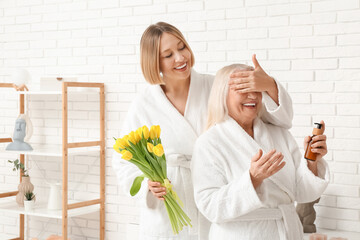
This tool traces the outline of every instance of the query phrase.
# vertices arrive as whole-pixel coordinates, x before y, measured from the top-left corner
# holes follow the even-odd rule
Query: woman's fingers
[[[328,151],[327,150],[327,145],[326,141],[327,139],[326,135],[318,135],[314,137],[313,136],[312,141],[313,141],[311,145],[311,152],[318,154],[317,158],[320,157],[322,157],[326,155]],[[325,128],[325,124],[323,120],[322,119],[320,123],[323,124],[323,128]]]
[[[277,162],[280,160],[280,162],[283,158],[283,156],[281,152],[276,152],[278,153],[273,154],[269,160],[263,164],[263,166],[266,170],[267,169],[272,166]]]
[[[150,189],[150,190],[154,196],[160,199],[163,198],[164,195],[166,195],[166,189],[160,188],[154,188]]]
[[[281,160],[276,163],[278,164],[273,164],[273,166],[272,167],[267,170],[269,170],[269,174],[271,174],[268,176],[271,176],[278,172],[279,171],[285,166],[286,162],[283,161],[282,163]]]
[[[259,151],[252,157],[251,161],[254,162],[258,161],[261,157],[263,154],[263,152],[260,148]]]
[[[151,189],[150,190],[155,193],[166,192],[166,188],[162,187],[151,187]]]
[[[151,187],[160,187],[161,185],[161,183],[160,182],[156,182],[154,181],[148,180],[148,186]]]
[[[239,87],[240,83],[241,84],[249,83],[251,81],[247,78],[238,78],[234,79],[230,81],[229,80],[229,85],[232,90],[235,87]]]
[[[250,73],[254,71],[255,69],[251,66],[249,66],[249,68],[245,70],[246,69],[236,69],[231,73],[230,77],[232,77],[232,74],[244,73],[245,75]]]
[[[245,89],[249,88],[251,91],[251,88],[252,84],[250,83],[241,83],[239,84],[230,86],[230,89],[234,91],[242,90]]]
[[[321,125],[322,123],[322,127],[325,132],[325,123],[322,119],[320,122]]]
[[[325,141],[318,141],[316,142],[311,144],[311,148],[326,148],[326,146],[327,146]]]
[[[314,148],[316,149],[312,149],[310,150],[314,153],[318,153],[317,154],[321,155],[321,157],[325,156],[327,153],[327,149],[321,148]]]
[[[167,194],[165,192],[161,192],[159,193],[153,193],[153,195],[159,198],[163,197],[163,196]]]
[[[243,88],[245,89],[238,90],[235,92],[240,93],[244,93],[255,92],[250,88]]]
[[[162,195],[163,196],[166,195],[166,188],[162,186],[161,186],[160,182],[155,182],[148,180],[148,185],[149,189],[155,197],[160,198],[158,199],[163,199]]]
[[[230,81],[235,80],[237,78],[247,77],[250,76],[253,71],[250,71],[241,70],[237,71],[234,71],[230,76]]]
[[[310,136],[306,136],[304,139],[304,150],[308,149],[307,148],[308,143],[311,141],[311,137]]]
[[[311,145],[311,152],[318,154],[322,157],[326,155],[328,151],[327,150],[326,135],[318,135],[313,138],[313,143]]]
[[[252,57],[252,61],[254,65],[255,69],[260,68],[261,68],[261,67],[256,57],[256,54],[253,54]]]
[[[265,162],[267,162],[276,151],[274,148],[273,150],[271,150],[267,153],[262,156],[257,162],[258,166],[262,166]]]
[[[327,139],[326,135],[318,135],[312,138],[313,142],[322,141],[326,141]]]

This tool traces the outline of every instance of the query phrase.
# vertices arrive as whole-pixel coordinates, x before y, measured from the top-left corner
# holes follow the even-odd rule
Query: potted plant
[[[24,194],[25,200],[24,198],[24,203],[25,211],[31,211],[33,210],[33,206],[35,201],[35,194],[32,192],[27,192]]]
[[[20,184],[18,186],[18,193],[16,196],[16,202],[17,202],[19,206],[24,206],[24,198],[25,198],[24,194],[28,192],[33,192],[34,188],[33,184],[30,182],[30,178],[28,174],[28,170],[26,170],[24,164],[22,163],[17,159],[13,161],[9,160],[8,161],[8,162],[13,164],[13,171],[21,171],[22,175],[22,180]]]

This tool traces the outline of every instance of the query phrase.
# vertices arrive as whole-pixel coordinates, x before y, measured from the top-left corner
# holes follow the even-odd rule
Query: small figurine
[[[13,137],[13,142],[9,143],[5,150],[16,151],[30,151],[34,149],[29,144],[24,141],[25,137],[25,135],[28,140],[30,136],[27,136],[26,131],[26,126],[28,122],[29,124],[29,135],[33,134],[32,133],[32,126],[30,121],[25,121],[26,117],[23,113],[16,121],[15,123],[15,127]]]

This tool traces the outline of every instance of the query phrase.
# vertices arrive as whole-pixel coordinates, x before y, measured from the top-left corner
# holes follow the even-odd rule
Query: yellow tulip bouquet
[[[184,226],[191,226],[191,220],[182,209],[179,205],[183,207],[183,203],[179,198],[177,194],[172,188],[171,184],[167,177],[166,159],[160,137],[160,133],[161,131],[160,126],[151,126],[150,131],[147,126],[143,126],[132,132],[122,138],[115,138],[114,150],[122,155],[122,159],[126,160],[135,165],[144,173],[134,179],[130,192],[132,196],[136,195],[141,188],[141,184],[145,177],[153,181],[160,182],[162,186],[166,188],[166,195],[164,195],[164,201],[174,234],[178,234],[182,230]]]

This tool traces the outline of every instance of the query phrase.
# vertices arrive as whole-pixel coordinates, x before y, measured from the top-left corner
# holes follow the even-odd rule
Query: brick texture
[[[201,72],[213,74],[222,66],[234,62],[251,63],[251,54],[256,53],[259,61],[266,71],[286,87],[293,99],[294,109],[293,133],[301,149],[303,136],[311,134],[312,123],[322,119],[326,122],[329,152],[325,159],[329,162],[332,179],[318,206],[318,227],[360,232],[360,96],[360,46],[360,0],[328,0],[320,1],[298,0],[294,1],[284,0],[270,1],[264,0],[212,1],[116,0],[103,1],[87,0],[74,1],[40,0],[1,0],[0,5],[0,82],[10,82],[13,69],[24,68],[31,73],[31,89],[39,87],[41,77],[77,77],[79,81],[106,82],[106,147],[106,231],[107,239],[136,239],[139,219],[139,205],[122,193],[111,166],[113,136],[117,135],[131,101],[146,85],[141,73],[139,61],[139,44],[141,35],[148,25],[160,21],[166,21],[178,27],[192,46],[196,60],[195,69]],[[61,143],[61,99],[52,95],[45,99],[33,95],[30,99],[30,114],[34,127],[33,143]],[[70,101],[69,139],[74,140],[94,139],[97,135],[98,106],[93,96],[75,96]],[[70,178],[69,199],[90,199],[98,195],[98,162],[95,155],[89,158],[75,155],[70,164],[73,171]],[[61,180],[61,159],[49,157],[31,157],[29,162],[30,172],[38,196],[46,199],[49,189],[43,180]],[[0,137],[9,137],[17,115],[17,96],[0,90]],[[69,235],[71,239],[98,239],[99,226],[97,213],[70,220]],[[32,217],[26,237],[44,237],[61,231],[61,221]],[[14,155],[0,155],[0,191],[14,191],[18,178],[6,161]],[[18,230],[18,216],[0,213],[0,239],[3,233],[16,237]]]

